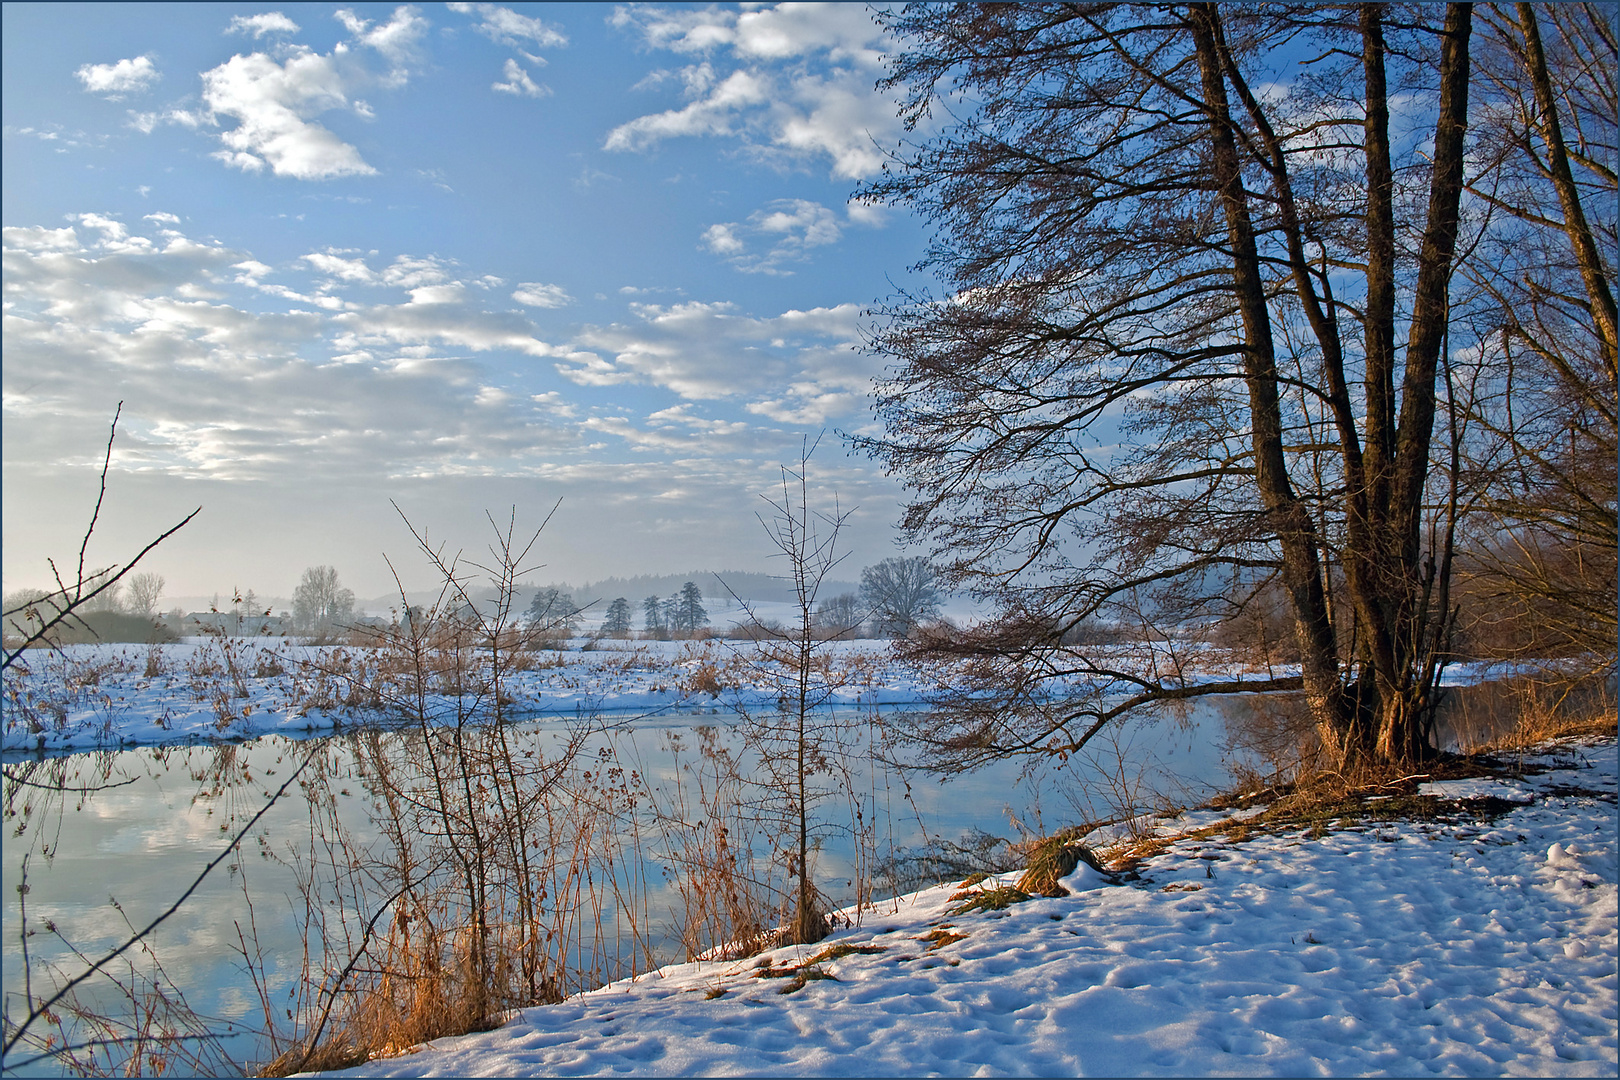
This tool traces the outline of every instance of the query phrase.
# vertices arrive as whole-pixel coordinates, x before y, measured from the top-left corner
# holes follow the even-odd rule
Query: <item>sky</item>
[[[50,558],[70,571],[95,500],[109,423],[123,401],[106,493],[87,563],[118,564],[197,506],[203,512],[140,565],[165,576],[167,598],[243,589],[289,597],[304,567],[330,564],[362,598],[413,587],[433,581],[401,514],[433,544],[486,562],[491,516],[525,535],[552,515],[531,557],[537,582],[706,569],[780,570],[756,516],[806,442],[825,432],[811,462],[813,500],[849,511],[840,578],[896,553],[900,489],[839,435],[872,430],[868,392],[884,361],[862,351],[864,309],[908,285],[926,234],[905,212],[850,201],[903,135],[892,102],[877,90],[886,42],[864,5],[324,4],[4,4],[3,9],[3,548],[5,589],[48,584]]]

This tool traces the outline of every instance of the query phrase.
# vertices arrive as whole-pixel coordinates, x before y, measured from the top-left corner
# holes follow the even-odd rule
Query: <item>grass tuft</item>
[[[1030,849],[1028,867],[1016,884],[1016,889],[1030,895],[1057,897],[1068,895],[1060,880],[1072,873],[1083,862],[1095,869],[1103,870],[1096,857],[1088,847],[1078,842],[1077,830],[1063,830],[1050,837],[1034,843]]]
[[[954,917],[976,911],[987,911],[1002,910],[1014,904],[1024,902],[1031,899],[1030,895],[1014,887],[1003,886],[986,890],[969,890],[953,895],[952,901],[960,901],[947,908],[947,913]]]
[[[794,993],[803,988],[810,981],[826,980],[837,981],[836,977],[820,968],[812,967],[805,967],[796,972],[791,980],[777,992],[781,995],[788,995]]]
[[[837,960],[846,956],[859,954],[864,955],[880,954],[887,951],[888,947],[879,945],[858,945],[846,943],[839,943],[825,948],[804,962],[806,966]]]
[[[946,946],[966,939],[969,935],[965,933],[957,933],[948,928],[940,928],[918,938],[917,940],[931,942],[927,951],[934,952]]]

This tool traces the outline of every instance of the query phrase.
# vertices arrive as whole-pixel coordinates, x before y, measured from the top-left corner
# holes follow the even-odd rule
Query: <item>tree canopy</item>
[[[306,568],[293,595],[293,617],[295,628],[305,632],[323,634],[344,626],[353,620],[355,599],[353,592],[341,584],[337,571],[332,567],[326,565]]]
[[[1460,519],[1473,504],[1461,463],[1476,433],[1452,358],[1489,347],[1487,336],[1458,323],[1458,272],[1495,227],[1481,202],[1463,199],[1490,166],[1469,157],[1470,110],[1489,112],[1502,96],[1472,74],[1473,6],[1032,4],[918,5],[879,14],[899,42],[887,81],[914,132],[933,117],[943,126],[904,148],[863,197],[912,209],[933,227],[923,268],[944,288],[899,295],[881,308],[872,347],[892,363],[874,407],[886,433],[856,440],[911,492],[901,525],[911,539],[928,542],[947,580],[993,602],[1000,615],[977,631],[923,643],[970,692],[946,704],[922,736],[943,761],[968,762],[999,753],[1071,751],[1131,709],[1238,689],[1302,690],[1322,743],[1337,760],[1405,761],[1431,753],[1434,710],[1458,612],[1450,588]],[[1259,593],[1281,589],[1298,644],[1298,673],[1211,681],[1197,672],[1197,629],[1236,619]],[[1096,623],[1144,630],[1089,648],[1064,643]]]

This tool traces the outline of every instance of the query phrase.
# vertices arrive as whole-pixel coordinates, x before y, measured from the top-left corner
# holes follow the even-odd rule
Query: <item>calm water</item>
[[[4,762],[4,992],[11,1017],[23,1015],[25,969],[39,990],[84,969],[69,948],[97,957],[165,910],[306,760],[303,774],[149,941],[151,956],[132,953],[109,967],[127,983],[132,970],[180,992],[236,1061],[263,1060],[264,1003],[280,1013],[301,974],[305,912],[297,881],[321,850],[311,842],[329,811],[361,846],[379,842],[360,735],[354,732],[303,741],[274,737],[233,745],[136,749]],[[1193,802],[1224,781],[1219,701],[1194,708],[1183,725],[1164,720],[1131,728],[1084,759],[1030,771],[1016,762],[942,779],[916,773],[904,778],[864,756],[852,758],[842,794],[817,805],[825,825],[817,877],[834,900],[851,901],[857,851],[844,822],[853,798],[875,824],[871,843],[880,859],[931,840],[953,840],[976,829],[1011,838],[1109,814],[1124,793],[1143,805]],[[722,744],[735,745],[729,716],[610,718],[589,740],[592,751],[611,747],[619,765],[640,775],[655,792],[669,792],[683,762],[694,763],[699,727],[718,728]],[[661,925],[675,902],[660,873],[658,844],[644,840],[646,905],[657,960],[683,960],[677,941]],[[569,733],[563,720],[548,720],[519,726],[535,747],[563,747]],[[93,978],[83,989],[86,1000],[129,1011],[110,981]],[[408,761],[407,734],[379,736]],[[23,965],[22,903],[26,903],[29,963]],[[252,963],[265,999],[248,974]],[[684,751],[671,753],[672,735]]]

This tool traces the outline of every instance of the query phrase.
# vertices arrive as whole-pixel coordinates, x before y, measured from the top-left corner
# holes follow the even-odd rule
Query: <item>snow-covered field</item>
[[[39,753],[254,738],[268,733],[299,736],[390,719],[389,700],[407,697],[397,662],[390,673],[384,652],[369,647],[305,645],[277,638],[195,638],[171,645],[73,645],[58,651],[32,650],[6,673],[0,751]],[[521,668],[509,671],[503,692],[513,700],[513,714],[570,715],[591,711],[712,712],[773,707],[782,691],[752,644],[744,641],[624,641],[575,638],[557,648],[515,655]],[[834,706],[906,705],[924,702],[929,689],[916,673],[892,661],[887,641],[855,640],[819,645],[842,681],[826,698]],[[425,706],[430,716],[455,718],[459,700],[434,677]],[[1460,665],[1447,671],[1448,684],[1467,683],[1504,673]],[[1193,669],[1192,679],[1242,678],[1245,671],[1215,663]]]
[[[444,1040],[337,1075],[395,1076],[592,1075],[1615,1075],[1617,1060],[1616,743],[1610,740],[1566,740],[1527,761],[1523,776],[1425,783],[1423,794],[1459,801],[1453,820],[1392,821],[1337,828],[1321,838],[1256,829],[1245,841],[1217,832],[1183,837],[1138,865],[1136,879],[1114,885],[1081,864],[1062,899],[1038,898],[997,911],[951,915],[953,884],[882,903],[818,946],[779,949],[747,960],[676,965],[551,1006],[523,1010],[494,1031]],[[1165,836],[1205,829],[1222,815],[1202,810],[1153,824]]]
[[[377,685],[397,693],[402,683],[378,677],[379,652],[369,648],[300,645],[277,638],[195,639],[165,646],[75,645],[54,653],[36,649],[8,672],[0,750],[15,752],[57,751],[317,733],[387,718],[391,710],[366,688]],[[528,669],[511,671],[504,692],[516,700],[516,711],[568,715],[591,710],[724,711],[734,706],[770,707],[780,694],[747,642],[601,641],[586,651],[580,638],[559,649],[522,654]],[[883,641],[849,641],[824,645],[848,679],[829,696],[833,704],[887,705],[918,702],[922,692],[915,678],[891,664]],[[455,716],[457,701],[451,694],[435,693],[427,701],[429,714]]]

